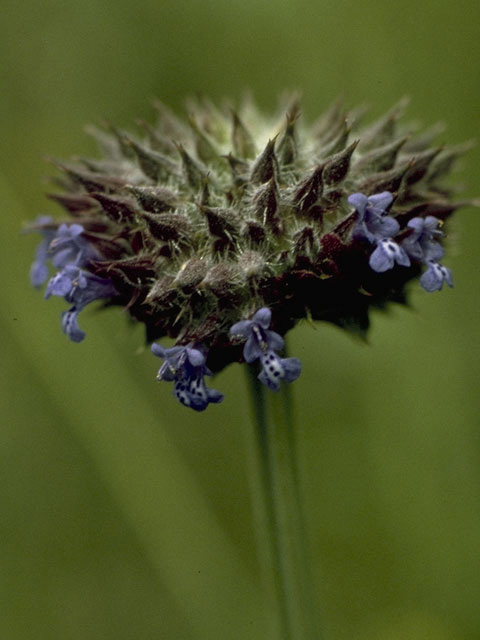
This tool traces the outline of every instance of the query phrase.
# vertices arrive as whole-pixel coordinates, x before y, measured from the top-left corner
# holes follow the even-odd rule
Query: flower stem
[[[256,471],[252,468],[252,475],[255,481],[252,485],[260,555],[265,579],[276,614],[276,628],[273,638],[285,640],[321,640],[316,623],[315,602],[308,555],[308,549],[298,484],[298,472],[295,447],[295,436],[292,406],[288,388],[284,385],[279,393],[271,393],[259,382],[254,367],[247,367],[254,417],[254,432],[252,438],[252,461],[256,466]]]

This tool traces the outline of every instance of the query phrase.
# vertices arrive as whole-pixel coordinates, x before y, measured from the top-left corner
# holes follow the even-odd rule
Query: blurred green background
[[[200,91],[217,99],[240,96],[248,87],[265,109],[273,107],[284,88],[302,90],[304,112],[311,120],[340,93],[351,106],[367,100],[376,116],[406,94],[412,97],[408,116],[430,124],[443,119],[449,126],[442,139],[453,144],[477,136],[480,120],[479,39],[480,5],[472,0],[449,3],[407,0],[394,3],[299,0],[162,1],[46,0],[42,2],[3,0],[0,48],[1,206],[2,242],[0,492],[0,637],[6,640],[251,639],[266,639],[265,609],[255,548],[245,450],[246,390],[241,367],[231,366],[214,384],[228,396],[224,403],[196,416],[173,401],[169,387],[154,382],[158,362],[144,349],[142,327],[131,327],[119,310],[85,314],[83,325],[89,337],[82,345],[70,343],[60,332],[61,300],[46,301],[28,285],[28,271],[37,238],[20,236],[21,225],[38,214],[59,211],[43,195],[50,170],[43,158],[94,153],[94,145],[83,132],[83,124],[105,119],[131,129],[137,117],[152,119],[151,98],[156,96],[178,110],[187,95]],[[480,373],[478,236],[480,229],[478,210],[462,209],[448,231],[451,239],[446,263],[454,270],[455,289],[429,295],[413,286],[413,311],[393,307],[388,315],[375,315],[368,347],[328,325],[300,326],[292,333],[290,352],[303,359],[303,377],[295,384],[299,444],[319,605],[328,640],[477,640],[480,636],[480,439],[478,380]],[[480,153],[470,152],[461,175],[469,195],[479,195]]]

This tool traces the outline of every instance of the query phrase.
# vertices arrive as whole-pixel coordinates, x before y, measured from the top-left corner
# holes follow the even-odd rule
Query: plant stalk
[[[321,640],[316,621],[315,599],[311,575],[307,541],[299,489],[299,473],[296,456],[294,423],[290,391],[285,384],[279,393],[270,392],[259,381],[254,367],[248,367],[248,378],[253,411],[253,434],[251,431],[252,485],[259,549],[264,576],[275,613],[276,624],[271,638],[286,640]]]

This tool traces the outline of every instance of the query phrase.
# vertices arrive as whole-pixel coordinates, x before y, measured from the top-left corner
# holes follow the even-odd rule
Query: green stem
[[[253,412],[253,427],[249,432],[249,449],[251,493],[254,511],[255,529],[260,562],[270,606],[274,610],[272,631],[271,635],[272,639],[290,640],[287,605],[283,584],[281,554],[276,525],[274,490],[272,483],[272,466],[271,451],[269,445],[269,432],[263,388],[252,367],[247,367],[247,373]]]
[[[295,436],[292,406],[288,388],[284,384],[279,394],[268,391],[258,380],[253,367],[248,367],[248,375],[251,394],[255,426],[252,451],[256,470],[252,475],[255,479],[253,495],[259,534],[260,553],[266,582],[270,587],[270,593],[276,612],[277,623],[274,638],[285,640],[321,640],[317,629],[315,605],[305,529],[298,484],[298,472],[295,447]]]

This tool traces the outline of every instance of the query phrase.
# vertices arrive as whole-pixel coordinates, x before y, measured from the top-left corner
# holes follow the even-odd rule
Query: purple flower
[[[384,238],[377,241],[377,246],[371,255],[369,260],[369,264],[372,269],[377,272],[384,272],[392,268],[396,263],[402,266],[410,267],[410,260],[404,249],[390,238]]]
[[[178,372],[182,370],[186,360],[194,367],[199,367],[205,365],[205,356],[200,350],[189,347],[181,346],[176,346],[166,349],[158,344],[154,343],[150,346],[153,354],[165,360],[158,372],[157,376],[157,380],[170,381],[174,380]]]
[[[77,288],[86,289],[87,283],[85,272],[78,267],[73,265],[68,265],[54,275],[49,281],[46,288],[44,296],[46,300],[52,295],[62,297],[69,297],[67,301],[72,302],[71,298]]]
[[[70,225],[62,224],[59,226],[54,238],[51,241],[48,250],[53,266],[57,268],[62,268],[69,264],[73,264],[82,266],[91,258],[98,257],[96,252],[86,239],[82,236],[84,229],[82,225],[74,223]]]
[[[409,256],[415,259],[426,262],[430,260],[437,261],[443,257],[444,253],[442,246],[438,243],[437,239],[444,236],[443,232],[438,229],[440,222],[435,216],[428,216],[425,218],[418,217],[412,218],[406,225],[414,231],[402,242],[402,246]]]
[[[97,252],[82,235],[85,229],[79,224],[62,224],[55,230],[45,226],[53,222],[50,216],[39,216],[35,223],[35,230],[43,235],[43,239],[36,249],[35,258],[30,271],[30,278],[33,286],[37,288],[46,282],[49,274],[48,259],[56,269],[62,269],[68,265],[84,266],[89,259],[100,257]]]
[[[361,193],[354,193],[348,197],[348,201],[356,210],[358,215],[353,234],[355,238],[363,238],[372,243],[379,238],[395,236],[399,229],[399,224],[395,219],[387,215],[386,211],[393,201],[393,197],[390,192],[386,191],[368,197]]]
[[[67,302],[73,303],[79,311],[88,304],[98,299],[112,297],[117,293],[112,283],[109,279],[102,278],[73,265],[68,265],[49,280],[45,293],[45,298],[49,298],[52,295],[64,297]]]
[[[203,352],[196,348],[185,346],[177,346],[167,349],[155,343],[150,347],[153,354],[165,360],[157,373],[157,381],[174,381],[174,395],[184,406],[189,407],[197,411],[204,411],[210,403],[220,403],[224,397],[219,391],[207,387],[204,380],[204,375],[213,375],[206,366],[206,358]]]
[[[264,307],[257,311],[251,320],[240,321],[232,326],[230,330],[232,337],[242,338],[246,340],[243,352],[243,357],[248,364],[260,359],[262,370],[258,377],[263,384],[273,391],[280,391],[280,381],[292,382],[298,378],[301,372],[301,361],[296,358],[280,358],[275,351],[282,349],[284,345],[284,340],[279,334],[269,329],[271,321],[271,311]]]
[[[44,228],[34,229],[43,235],[43,239],[37,247],[34,261],[31,266],[30,273],[30,278],[32,285],[36,288],[38,288],[44,284],[48,278],[49,272],[47,262],[49,255],[48,251],[51,242],[57,233],[54,229]],[[49,216],[39,216],[34,223],[37,225],[46,225],[52,222],[52,218]]]
[[[420,282],[421,286],[428,292],[433,292],[442,289],[444,281],[451,287],[453,287],[453,280],[451,270],[432,260],[427,262],[427,270],[421,275]]]
[[[295,381],[299,376],[301,372],[301,363],[299,359],[294,357],[286,358],[280,358],[272,349],[268,349],[260,358],[262,366],[262,371],[258,377],[260,381],[273,391],[280,391],[280,381],[291,382]]]
[[[111,281],[92,274],[74,265],[67,265],[48,281],[45,295],[47,299],[52,295],[62,297],[73,305],[70,310],[62,314],[62,331],[74,342],[82,341],[86,334],[78,327],[78,313],[88,304],[98,299],[114,297],[117,293]]]

